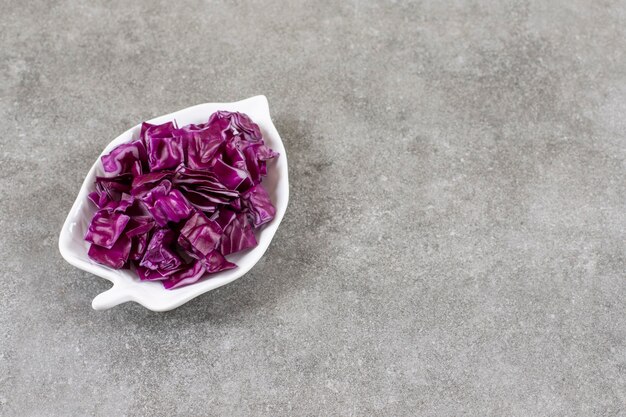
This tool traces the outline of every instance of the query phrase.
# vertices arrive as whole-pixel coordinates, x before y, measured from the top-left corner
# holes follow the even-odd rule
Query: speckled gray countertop
[[[609,1],[512,2],[319,2],[291,4],[279,1],[92,2],[0,0],[0,226],[3,236],[0,242],[0,416],[126,416],[509,415],[625,415],[626,405],[626,3]],[[87,171],[103,147],[114,137],[139,121],[206,101],[231,101],[265,93],[290,158],[291,201],[286,217],[264,259],[245,277],[163,315],[129,303],[104,312],[92,311],[90,301],[110,283],[65,264],[57,250],[57,234]]]

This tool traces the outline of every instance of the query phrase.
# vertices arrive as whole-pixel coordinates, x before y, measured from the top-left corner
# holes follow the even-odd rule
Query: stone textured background
[[[0,230],[0,416],[344,415],[626,415],[626,3],[615,1],[348,2],[214,1],[155,2],[150,0],[101,2],[0,0]],[[91,311],[90,300],[110,284],[65,264],[57,250],[58,232],[88,169],[106,143],[136,122],[206,101],[232,101],[265,93],[290,158],[291,202],[285,219],[264,259],[246,277],[165,314],[152,313],[133,303],[104,312]]]

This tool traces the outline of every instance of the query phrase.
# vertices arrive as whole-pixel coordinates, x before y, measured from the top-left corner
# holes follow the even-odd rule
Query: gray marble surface
[[[374,2],[188,1],[173,3],[146,0],[105,2],[0,0],[0,225],[3,235],[0,245],[0,416],[384,415],[626,415],[626,3],[613,1]],[[132,302],[101,313],[91,310],[90,300],[110,284],[66,264],[57,251],[57,235],[87,170],[106,143],[136,122],[206,101],[232,101],[265,93],[290,158],[291,202],[285,219],[264,259],[245,277],[166,314],[153,313]]]

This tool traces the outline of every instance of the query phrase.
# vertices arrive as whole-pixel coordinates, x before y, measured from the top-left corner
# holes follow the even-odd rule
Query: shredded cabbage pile
[[[234,112],[218,111],[205,123],[178,128],[174,120],[158,126],[143,122],[139,139],[119,146],[101,158],[105,174],[95,179],[95,191],[88,196],[97,208],[84,239],[91,243],[88,254],[92,260],[115,269],[130,268],[135,270],[141,280],[159,280],[167,290],[194,283],[207,274],[235,268],[235,264],[228,261],[224,256],[257,246],[254,230],[274,219],[275,211],[267,191],[261,186],[262,177],[267,175],[267,162],[279,155],[265,145],[260,129],[246,114]]]

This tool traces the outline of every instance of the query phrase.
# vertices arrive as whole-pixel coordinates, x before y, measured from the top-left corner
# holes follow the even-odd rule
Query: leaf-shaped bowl
[[[210,275],[191,285],[172,290],[165,290],[161,283],[140,281],[133,270],[115,270],[92,261],[87,254],[89,246],[83,239],[91,219],[97,209],[88,199],[88,194],[94,190],[95,177],[104,174],[99,156],[91,168],[84,181],[64,224],[59,237],[59,249],[66,261],[76,267],[111,281],[114,285],[110,289],[96,296],[91,304],[95,310],[103,310],[128,301],[136,302],[153,311],[165,311],[173,309],[206,292],[231,282],[247,273],[260,259],[267,249],[286,211],[289,196],[287,156],[281,139],[270,117],[268,102],[265,96],[256,96],[239,102],[229,103],[205,103],[149,120],[148,123],[159,124],[175,119],[179,126],[205,122],[211,114],[219,110],[236,111],[248,114],[254,122],[258,124],[269,147],[279,152],[280,156],[268,166],[268,175],[263,180],[263,185],[268,191],[272,201],[276,208],[276,214],[273,220],[255,232],[258,244],[255,248],[227,256],[228,260],[237,264],[237,268]],[[139,124],[120,135],[105,148],[101,156],[110,152],[114,147],[137,138],[139,134],[141,125]]]

